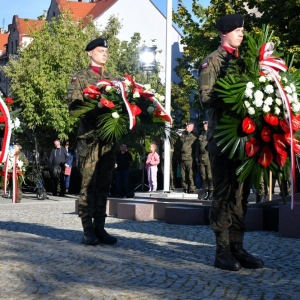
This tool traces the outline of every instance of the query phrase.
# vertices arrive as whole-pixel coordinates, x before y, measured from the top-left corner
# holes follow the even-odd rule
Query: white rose
[[[281,111],[279,107],[275,107],[274,111],[275,115],[279,115]]]
[[[286,83],[288,82],[287,78],[286,77],[282,77],[282,81]]]
[[[161,95],[160,95],[158,99],[161,103],[162,102],[165,100],[165,97]]]
[[[151,85],[150,84],[146,84],[145,83],[144,88],[146,91],[150,91],[151,89]]]
[[[18,128],[20,125],[21,124],[19,119],[17,116],[14,123],[15,128]]]
[[[267,113],[268,112],[270,111],[270,106],[266,105],[264,105],[262,109],[263,109],[263,111]]]
[[[270,97],[267,97],[264,102],[264,104],[269,105],[269,106],[272,105],[273,101],[274,100]]]
[[[291,88],[289,87],[291,86],[287,86],[283,88],[285,89],[284,90],[289,94],[291,94],[293,92]]]
[[[131,84],[131,82],[127,79],[125,79],[124,83],[126,86],[130,86]]]
[[[156,94],[155,92],[154,97],[158,99],[160,95],[157,93]]]
[[[293,97],[290,95],[288,94],[286,95],[290,103],[294,102],[293,101]]]
[[[133,97],[134,98],[140,98],[140,96],[139,92],[134,92]]]
[[[297,93],[293,93],[292,95],[293,101],[298,101],[298,98]]]
[[[257,90],[254,94],[254,98],[257,102],[257,100],[262,100],[264,96],[263,92],[259,90]]]
[[[108,91],[109,91],[113,88],[109,85],[107,86],[106,86],[105,90]]]
[[[296,88],[294,84],[292,83],[291,82],[290,87],[294,93],[296,90]]]
[[[244,101],[244,104],[246,108],[249,108],[250,107],[250,103],[248,101]]]
[[[281,106],[282,104],[282,100],[278,98],[276,98],[275,101],[278,106]]]
[[[256,99],[258,100],[254,100],[253,103],[256,107],[262,107],[263,104],[263,100],[261,99]]]
[[[272,94],[274,91],[274,89],[272,85],[268,85],[264,87],[264,89],[265,93],[270,94]]]
[[[118,113],[117,112],[113,112],[112,115],[112,117],[116,119],[120,117]]]
[[[249,82],[246,84],[246,88],[249,89],[253,88],[254,86],[255,85],[251,82]]]
[[[255,113],[255,109],[253,107],[249,107],[248,110],[248,114],[250,115],[254,115]]]
[[[266,77],[264,76],[260,76],[259,78],[259,82],[266,82]]]
[[[248,89],[248,87],[245,91],[245,97],[249,98],[253,98],[252,97],[253,90],[252,89]]]
[[[292,107],[293,112],[298,112],[300,109],[300,104],[298,103],[294,103],[293,102]]]
[[[147,110],[150,114],[153,113],[154,109],[154,107],[153,106],[149,106],[147,109]]]

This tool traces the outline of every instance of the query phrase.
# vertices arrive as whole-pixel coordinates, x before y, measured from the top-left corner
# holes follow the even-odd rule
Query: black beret
[[[218,20],[215,27],[218,31],[225,32],[225,33],[230,32],[236,29],[236,28],[243,27],[244,25],[244,19],[242,15],[238,14],[230,14],[222,17]]]
[[[94,49],[99,46],[102,47],[108,48],[108,43],[106,39],[102,38],[98,38],[94,40],[89,43],[88,44],[85,49],[85,51],[90,51]]]
[[[191,124],[194,124],[193,121],[189,120],[191,121],[188,121],[184,124],[187,126]]]

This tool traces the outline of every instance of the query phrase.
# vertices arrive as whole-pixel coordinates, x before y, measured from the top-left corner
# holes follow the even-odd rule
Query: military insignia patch
[[[72,82],[76,82],[77,81],[77,77],[73,77],[72,80]]]
[[[202,69],[207,68],[208,64],[207,62],[202,64]]]

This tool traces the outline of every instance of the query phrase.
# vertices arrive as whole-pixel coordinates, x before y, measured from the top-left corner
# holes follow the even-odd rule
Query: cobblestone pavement
[[[106,228],[108,232],[118,237],[118,244],[111,246],[85,246],[81,244],[82,231],[80,219],[74,212],[74,197],[61,198],[51,197],[43,201],[35,199],[31,196],[25,195],[20,204],[12,204],[10,199],[0,198],[0,299],[139,299],[270,299],[300,299],[300,262],[299,258],[300,240],[279,237],[277,232],[246,232],[245,248],[255,255],[263,258],[265,262],[264,268],[257,270],[242,269],[238,272],[223,271],[213,267],[215,249],[214,238],[209,226],[194,226],[170,225],[160,221],[139,222],[108,217]]]

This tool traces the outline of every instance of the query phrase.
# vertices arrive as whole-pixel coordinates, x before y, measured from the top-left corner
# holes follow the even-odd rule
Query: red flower
[[[8,97],[7,99],[6,97],[6,103],[9,104],[13,104],[14,103],[13,99]]]
[[[291,120],[292,122],[292,129],[296,131],[300,129],[300,121],[298,117],[292,116]]]
[[[289,133],[290,131],[289,125],[287,121],[288,120],[280,120],[280,125],[284,132]]]
[[[91,85],[89,86],[84,88],[83,91],[83,93],[86,97],[86,95],[90,97],[89,98],[93,99],[97,99],[101,93],[99,88],[95,85]]]
[[[294,144],[294,151],[297,155],[298,154],[300,153],[300,145],[298,144]]]
[[[264,116],[264,120],[268,123],[273,126],[277,126],[279,122],[278,117],[273,115],[269,113],[270,114],[267,114]]]
[[[142,111],[140,107],[136,105],[130,104],[129,105],[133,116],[135,116],[139,115]]]
[[[284,167],[287,157],[287,153],[288,152],[284,151],[283,152],[279,154],[280,153],[277,153],[276,158],[276,162],[278,165],[282,167],[283,165]]]
[[[251,118],[247,117],[243,120],[242,127],[244,132],[248,134],[249,134],[255,131],[256,127],[254,122]]]
[[[286,142],[284,134],[273,134],[274,146],[277,152],[280,154],[284,152],[285,152],[286,148]]]
[[[271,150],[270,151],[269,147],[265,146],[262,150],[262,151],[258,160],[259,163],[264,167],[268,167],[271,163],[273,159],[273,156]]]
[[[251,138],[250,140],[246,142],[245,149],[247,156],[250,157],[256,154],[259,149],[259,143],[255,138]]]
[[[271,130],[269,126],[264,126],[261,132],[261,138],[264,140],[262,141],[269,142],[271,139]]]
[[[104,98],[101,98],[100,101],[100,103],[104,106],[108,108],[114,108],[115,106],[115,104],[111,101],[108,100]]]
[[[294,145],[298,144],[298,140],[294,137],[294,135],[289,133],[285,133],[284,136],[286,142],[290,145],[291,145],[291,140],[293,137],[293,141]]]

